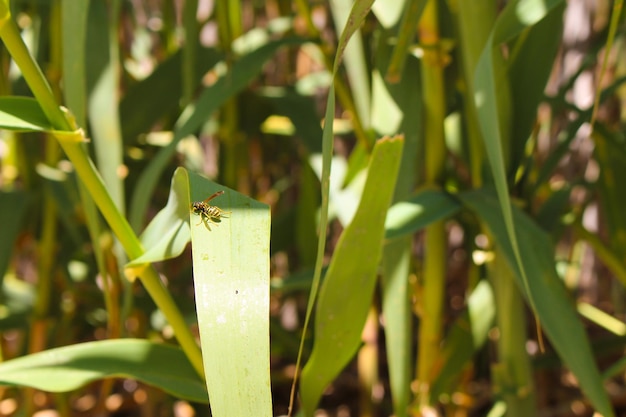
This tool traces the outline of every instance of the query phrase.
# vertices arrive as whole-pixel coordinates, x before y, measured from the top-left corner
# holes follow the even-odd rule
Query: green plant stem
[[[401,74],[405,66],[406,58],[409,56],[408,52],[410,43],[413,41],[415,32],[414,28],[417,26],[420,17],[426,3],[422,0],[409,0],[405,7],[405,11],[400,28],[398,32],[397,42],[394,48],[392,56],[385,77],[388,82],[395,83],[400,81]]]
[[[429,226],[425,232],[425,252],[423,274],[422,313],[420,317],[418,348],[417,374],[419,383],[418,390],[418,400],[420,406],[427,406],[431,404],[430,391],[430,385],[434,376],[432,373],[434,362],[438,355],[441,344],[443,317],[443,304],[445,289],[445,282],[447,251],[445,221],[439,221]]]
[[[44,209],[43,213],[41,242],[39,246],[40,258],[38,269],[37,295],[33,311],[35,320],[46,318],[49,309],[50,299],[51,284],[54,268],[55,247],[57,240],[57,207],[50,192],[47,190],[44,195]]]
[[[57,131],[54,133],[66,155],[72,163],[81,180],[89,191],[96,204],[131,260],[143,254],[144,250],[139,240],[126,220],[121,214],[115,205],[92,161],[83,148],[84,135],[82,131],[76,129],[65,116],[58,105],[50,87],[39,67],[33,59],[20,36],[19,30],[10,17],[7,0],[0,2],[0,35],[7,49],[22,72],[25,79],[49,120]],[[162,284],[155,269],[150,264],[138,274],[144,286],[172,327],[182,348],[199,375],[203,376],[203,369],[201,353],[179,310],[170,295]]]
[[[85,152],[81,143],[75,139],[83,137],[74,133],[64,134],[58,131],[56,135],[59,140],[61,146],[96,203],[107,222],[122,245],[131,260],[140,257],[144,252],[141,243],[124,217],[120,214],[97,171]],[[200,351],[179,310],[168,292],[161,282],[156,270],[149,264],[145,269],[138,272],[138,276],[153,300],[165,316],[172,327],[181,346],[200,375],[203,375],[203,365]]]
[[[417,370],[418,388],[418,405],[421,407],[430,405],[432,401],[430,397],[430,385],[433,378],[433,366],[440,347],[443,317],[447,251],[447,238],[444,220],[429,225],[425,231],[425,253],[423,275],[423,306],[419,332]],[[443,78],[443,61],[439,45],[440,40],[439,36],[437,2],[432,0],[425,6],[419,25],[420,41],[424,51],[422,62],[422,85],[424,98],[425,126],[425,180],[427,185],[435,185],[441,180],[446,156],[444,129],[445,107],[445,96]]]
[[[225,51],[230,52],[233,41],[242,35],[243,31],[241,20],[242,16],[240,3],[227,0],[218,0],[216,6],[216,14],[218,22],[218,28],[220,36],[220,44]]]
[[[50,86],[46,80],[40,68],[33,59],[21,37],[19,29],[7,11],[0,20],[0,37],[13,59],[19,66],[23,76],[30,88],[49,120],[56,129],[69,131],[72,130],[70,124],[66,119],[63,113],[60,109]],[[8,9],[8,5],[5,0],[0,5],[0,11],[3,5]]]
[[[493,370],[495,385],[499,395],[507,403],[507,416],[520,417],[535,415],[536,409],[533,380],[531,372],[532,366],[530,359],[526,351],[527,325],[522,297],[514,281],[513,272],[506,262],[502,253],[497,252],[493,261],[488,264],[489,277],[493,287],[498,314],[496,316],[499,333],[497,342],[499,359]]]

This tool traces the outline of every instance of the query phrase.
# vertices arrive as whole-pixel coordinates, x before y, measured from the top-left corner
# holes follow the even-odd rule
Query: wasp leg
[[[201,215],[201,221],[196,225],[200,225],[200,223],[204,223],[205,227],[210,231],[211,231],[210,224],[220,225],[219,224],[219,222],[215,221],[212,217],[203,215],[202,217]]]
[[[209,226],[210,220],[208,217],[204,216],[202,216],[202,218],[201,222],[204,223],[205,227],[210,231],[211,231],[210,224]]]

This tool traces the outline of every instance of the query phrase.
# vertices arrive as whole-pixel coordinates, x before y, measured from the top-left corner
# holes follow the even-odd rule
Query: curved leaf
[[[183,251],[190,239],[189,217],[190,205],[188,177],[185,170],[178,168],[173,175],[167,204],[154,218],[141,235],[140,239],[145,249],[144,254],[130,262],[126,267],[133,267],[143,264],[161,261],[179,256]]]
[[[206,403],[207,397],[203,382],[198,376],[180,348],[154,343],[139,339],[117,339],[84,343],[53,349],[12,360],[0,364],[0,384],[7,385],[27,386],[50,392],[65,392],[77,389],[91,382],[105,378],[131,378],[159,388],[177,397],[197,402]]]

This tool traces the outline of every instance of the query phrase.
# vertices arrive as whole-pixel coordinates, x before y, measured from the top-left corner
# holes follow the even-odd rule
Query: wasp
[[[204,200],[200,202],[193,202],[191,205],[191,211],[201,217],[201,221],[197,224],[199,225],[204,222],[208,226],[207,222],[218,223],[222,217],[228,217],[224,214],[229,214],[232,212],[225,211],[216,206],[209,205],[208,202],[221,195],[225,192],[221,190],[216,192]]]

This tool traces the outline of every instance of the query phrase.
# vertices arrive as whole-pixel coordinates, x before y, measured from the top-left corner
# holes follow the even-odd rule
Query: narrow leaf
[[[360,335],[371,303],[379,264],[382,254],[385,216],[392,198],[402,153],[403,138],[387,138],[377,142],[374,148],[369,167],[368,175],[361,201],[353,220],[340,237],[319,295],[315,323],[315,340],[312,355],[303,370],[301,384],[301,392],[305,415],[311,416],[325,388],[338,374],[353,356],[361,343]]]
[[[0,97],[0,128],[9,130],[20,131],[43,131],[52,130],[52,126],[38,103],[35,99],[27,97],[17,97]]]
[[[538,227],[530,218],[517,208],[511,207],[512,220],[519,236],[519,256],[523,261],[523,267],[527,273],[528,283],[523,282],[521,271],[497,200],[494,195],[483,190],[459,194],[460,200],[484,222],[509,263],[516,272],[515,276],[517,283],[527,300],[533,299],[537,314],[546,333],[559,355],[576,376],[582,389],[594,405],[597,411],[606,417],[614,415],[591,350],[587,336],[564,286],[554,268],[554,251],[549,236]]]
[[[187,359],[183,351],[177,348],[137,339],[116,339],[79,344],[53,349],[12,360],[0,364],[0,384],[7,385],[26,386],[50,392],[66,392],[75,390],[91,382],[105,378],[132,378],[159,388],[177,397],[206,404],[207,398],[203,383]]]
[[[411,398],[410,387],[413,367],[412,360],[412,342],[413,334],[411,330],[413,323],[413,314],[410,303],[409,287],[407,278],[410,272],[411,265],[412,243],[411,237],[406,237],[402,239],[397,239],[385,245],[382,260],[382,307],[385,320],[385,329],[386,353],[389,369],[389,382],[391,391],[394,414],[398,417],[408,417],[408,406]]]

